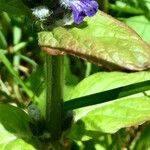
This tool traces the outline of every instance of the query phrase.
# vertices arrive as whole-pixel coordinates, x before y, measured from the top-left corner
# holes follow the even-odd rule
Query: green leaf
[[[117,99],[133,95],[139,93],[144,92],[150,89],[150,80],[146,80],[148,81],[145,81],[128,85],[127,86],[123,86],[118,88],[116,88],[109,90],[104,91],[93,94],[72,99],[64,103],[64,108],[66,111],[75,109],[80,108],[87,106],[89,106],[97,104],[101,104],[106,102],[113,101]]]
[[[0,104],[0,149],[3,150],[20,150],[20,147],[22,150],[26,150],[28,148],[29,150],[33,150],[34,148],[23,140],[24,139],[30,141],[32,137],[32,134],[30,130],[29,123],[29,118],[25,112],[24,112],[20,109],[16,107],[6,104]]]
[[[5,37],[3,33],[2,32],[1,30],[0,33],[0,48],[5,49],[7,48],[7,42]]]
[[[131,149],[135,150],[141,150],[146,148],[144,147],[149,148],[150,148],[150,141],[149,143],[150,136],[149,131],[150,133],[150,123],[148,123],[144,125],[142,129],[142,131],[140,137],[140,139],[139,137],[134,146],[135,147]]]
[[[142,124],[144,122],[150,120],[150,97],[142,93],[139,93],[134,95],[116,100],[117,101],[112,101],[107,103],[90,106],[85,108],[77,109],[76,112],[75,120],[77,121],[81,119],[84,122],[86,130],[97,131],[112,133],[116,132],[117,131],[121,128]],[[97,73],[85,79],[77,85],[77,86],[74,90],[74,95],[73,93],[72,98],[80,97],[83,96],[95,93],[104,91],[131,84],[136,83],[143,81],[150,80],[150,72],[127,73],[115,72],[107,73],[109,72],[100,72],[102,73]],[[113,94],[109,93],[109,97],[113,96]],[[103,99],[99,99],[99,101],[103,101]],[[119,93],[118,96],[119,98]]]
[[[149,35],[150,31],[150,21],[144,16],[134,16],[136,17],[131,17],[127,19],[125,19],[126,24],[128,25],[136,31],[143,39],[149,43],[150,43],[150,33]]]
[[[21,139],[17,139],[13,141],[12,141],[8,144],[5,146],[3,144],[2,148],[0,144],[0,149],[3,150],[36,150],[34,147],[23,140]]]
[[[113,89],[120,87],[125,86],[136,83],[144,81],[150,80],[150,72],[148,71],[143,71],[141,72],[130,73],[118,72],[102,72],[96,73],[86,78],[79,83],[76,88],[74,93],[71,98],[74,98],[88,95],[96,93]]]
[[[20,41],[22,36],[22,31],[20,27],[14,26],[13,29],[13,43],[14,45],[19,44]]]
[[[4,11],[11,15],[20,15],[18,16],[23,15],[27,15],[28,14],[29,16],[29,11],[27,7],[23,4],[21,0],[6,0],[8,1],[4,0],[0,0],[0,11]]]
[[[63,27],[57,27],[52,30],[52,32],[43,32],[39,33],[39,46],[46,46],[55,49],[63,50],[69,54],[75,55],[85,59],[98,65],[102,65],[107,68],[111,70],[119,70],[117,69],[126,70],[142,70],[146,69],[150,67],[150,46],[137,35],[134,31],[124,24],[115,19],[108,15],[100,11],[94,17],[90,18],[86,18],[85,22],[77,26],[70,26],[65,28]]]
[[[22,87],[23,89],[29,97],[33,97],[34,94],[31,90],[30,91],[21,79],[18,74],[14,69],[13,67],[7,58],[3,53],[3,51],[0,51],[0,61],[2,61],[8,70],[13,76],[16,80]]]

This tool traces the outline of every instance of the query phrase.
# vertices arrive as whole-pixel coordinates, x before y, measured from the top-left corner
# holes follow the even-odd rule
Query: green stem
[[[54,141],[56,141],[60,139],[62,132],[63,111],[63,56],[52,56],[46,55],[46,83],[47,87],[46,96],[46,127],[51,136],[51,140]]]
[[[110,0],[101,0],[100,3],[101,10],[105,12],[106,13],[108,13],[109,1]]]

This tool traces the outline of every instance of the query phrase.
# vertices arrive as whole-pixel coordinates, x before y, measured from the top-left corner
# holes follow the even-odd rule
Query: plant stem
[[[46,96],[46,128],[50,134],[51,136],[51,140],[54,141],[59,140],[61,136],[62,132],[63,111],[63,56],[52,56],[46,55],[46,83],[47,87]]]
[[[108,7],[109,3],[109,0],[101,0],[100,3],[101,10],[105,12],[106,13],[108,13],[108,9],[109,5]]]

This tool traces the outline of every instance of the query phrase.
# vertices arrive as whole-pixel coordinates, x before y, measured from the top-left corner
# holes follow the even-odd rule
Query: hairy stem
[[[63,56],[52,56],[46,55],[46,83],[47,87],[46,96],[46,127],[49,133],[50,133],[51,139],[53,141],[59,140],[61,136],[62,130],[63,112]]]

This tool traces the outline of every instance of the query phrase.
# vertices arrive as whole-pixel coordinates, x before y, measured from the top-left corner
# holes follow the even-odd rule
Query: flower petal
[[[79,1],[75,1],[77,2],[70,3],[70,5],[73,11],[74,17],[74,22],[78,24],[81,23],[86,15],[86,12],[85,14],[84,10],[81,5]]]
[[[84,6],[84,10],[86,13],[87,16],[91,17],[91,16],[94,16],[98,10],[98,3],[96,1],[93,1],[93,0],[80,0],[84,5],[86,5]],[[85,6],[87,6],[85,7]]]
[[[74,16],[74,22],[78,24],[82,22],[85,17],[88,16],[90,17],[95,15],[98,10],[98,3],[96,1],[92,0],[70,0],[70,5],[72,9]]]

